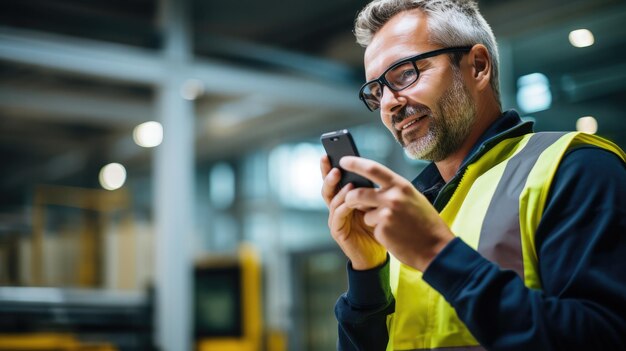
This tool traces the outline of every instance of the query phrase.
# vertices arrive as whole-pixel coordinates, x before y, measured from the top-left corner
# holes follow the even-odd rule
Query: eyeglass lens
[[[410,62],[406,62],[393,67],[385,73],[384,78],[390,88],[396,91],[404,89],[416,81],[419,74],[416,70],[414,64]],[[373,110],[379,108],[380,104],[380,99],[382,98],[383,88],[379,81],[374,81],[364,87],[362,92],[366,103]]]

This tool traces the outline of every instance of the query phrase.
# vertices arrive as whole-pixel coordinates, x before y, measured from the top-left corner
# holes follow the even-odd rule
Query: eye
[[[416,78],[417,72],[412,68],[408,69],[407,69],[401,72],[400,80],[404,82],[407,82],[412,81]]]
[[[382,96],[382,90],[378,87],[376,87],[372,92],[374,96],[379,98],[380,97]]]
[[[386,77],[387,81],[392,85],[394,89],[403,89],[408,85],[414,82],[417,78],[417,72],[415,68],[412,64],[407,62],[399,65],[393,68],[387,72]]]
[[[372,84],[369,88],[369,95],[379,98],[382,94],[382,91],[379,84]]]

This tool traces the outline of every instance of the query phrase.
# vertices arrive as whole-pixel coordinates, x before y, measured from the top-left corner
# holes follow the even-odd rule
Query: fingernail
[[[339,163],[342,167],[346,167],[345,166],[348,161],[347,162],[346,157],[347,157],[349,156],[345,156],[341,158],[339,162]]]

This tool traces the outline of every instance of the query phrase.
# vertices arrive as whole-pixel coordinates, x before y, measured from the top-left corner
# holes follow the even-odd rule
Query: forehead
[[[427,18],[423,12],[418,9],[405,11],[398,14],[393,17],[375,34],[370,44],[366,49],[364,57],[364,62],[367,80],[373,79],[381,74],[390,65],[396,61],[408,56],[415,55],[432,49],[433,46],[428,43],[428,31]]]

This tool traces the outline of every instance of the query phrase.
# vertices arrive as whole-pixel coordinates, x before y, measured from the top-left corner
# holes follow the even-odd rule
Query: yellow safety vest
[[[528,288],[541,289],[538,271],[538,260],[535,247],[535,232],[541,219],[550,186],[559,164],[566,151],[585,145],[594,145],[611,151],[626,161],[626,155],[617,145],[599,137],[581,133],[561,133],[543,132],[503,140],[467,167],[464,174],[452,196],[440,214],[456,235],[491,261],[497,263],[502,269],[512,269],[521,277]],[[388,317],[387,324],[389,335],[388,350],[447,350],[483,350],[445,298],[422,280],[422,273],[407,266],[392,257],[390,264],[390,286],[396,301],[395,312]]]

